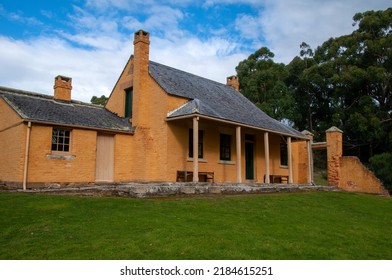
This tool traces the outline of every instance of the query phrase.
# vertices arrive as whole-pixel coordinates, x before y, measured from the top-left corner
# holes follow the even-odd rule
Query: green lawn
[[[193,197],[176,197],[160,199],[106,198],[44,195],[13,193],[0,193],[0,259],[392,259],[392,198],[348,193],[320,192],[305,193]]]

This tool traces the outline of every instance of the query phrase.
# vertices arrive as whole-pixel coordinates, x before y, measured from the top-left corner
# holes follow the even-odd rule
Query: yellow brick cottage
[[[235,76],[229,77],[225,85],[176,69],[149,60],[149,33],[141,30],[134,34],[134,54],[129,58],[104,107],[79,102],[71,99],[72,79],[64,76],[55,77],[54,97],[25,91],[0,87],[0,139],[1,147],[0,183],[4,186],[23,188],[44,187],[46,183],[66,185],[101,182],[152,182],[201,181],[221,183],[225,182],[238,183],[246,182],[269,183],[283,182],[290,183],[310,183],[312,179],[310,138],[303,134],[269,117],[243,96],[238,90],[238,81]]]

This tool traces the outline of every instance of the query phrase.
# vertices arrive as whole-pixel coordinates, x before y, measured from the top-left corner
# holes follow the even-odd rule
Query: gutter
[[[24,163],[23,182],[23,191],[26,191],[27,187],[27,183],[28,165],[29,154],[30,142],[30,138],[32,124],[31,126],[31,121],[28,122],[28,123],[26,140],[25,157]]]
[[[43,121],[31,119],[26,119],[25,117],[24,121],[26,121],[34,123],[40,125],[44,125],[62,127],[76,128],[79,129],[92,130],[102,132],[108,132],[122,134],[129,134],[133,135],[135,132],[135,127],[131,127],[131,129],[130,130],[126,130],[114,129],[106,128],[90,127],[81,125],[73,124],[68,124],[57,122]]]

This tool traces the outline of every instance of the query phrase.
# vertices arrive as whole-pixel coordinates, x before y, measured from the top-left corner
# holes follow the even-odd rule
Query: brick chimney
[[[59,75],[55,77],[54,88],[54,99],[62,100],[67,101],[71,101],[72,80],[72,78],[67,77]]]
[[[133,75],[133,108],[135,109],[132,113],[132,123],[134,126],[147,127],[149,124],[149,112],[150,98],[150,90],[146,89],[150,83],[149,68],[149,50],[150,42],[149,33],[143,30],[140,30],[134,33],[134,38]]]
[[[236,91],[239,91],[239,84],[238,77],[233,75],[234,76],[227,77],[227,80],[226,85],[233,87]]]
[[[141,30],[140,30],[134,33],[134,70],[135,71],[147,71],[148,74],[149,54],[149,46],[150,44],[149,33],[145,31]]]

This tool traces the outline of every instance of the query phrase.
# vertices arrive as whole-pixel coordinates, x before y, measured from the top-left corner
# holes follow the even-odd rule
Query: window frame
[[[204,143],[203,145],[204,132],[203,130],[199,130],[198,137],[199,135],[198,148],[198,157],[199,159],[203,159],[204,157]],[[194,158],[193,153],[193,130],[191,127],[188,134],[189,138],[188,145],[189,143],[188,152],[188,157],[190,158]]]
[[[70,154],[71,152],[72,132],[72,130],[67,128],[57,127],[53,127],[52,129],[51,142],[51,153],[54,154]]]
[[[220,160],[223,161],[231,161],[231,153],[232,139],[232,135],[223,133],[221,133],[220,136]]]
[[[280,166],[284,167],[288,167],[288,158],[287,143],[280,143]]]
[[[133,87],[129,87],[131,88],[127,88],[124,90],[125,96],[125,101],[124,99],[125,104],[124,109],[124,117],[127,118],[132,118],[133,112]]]

